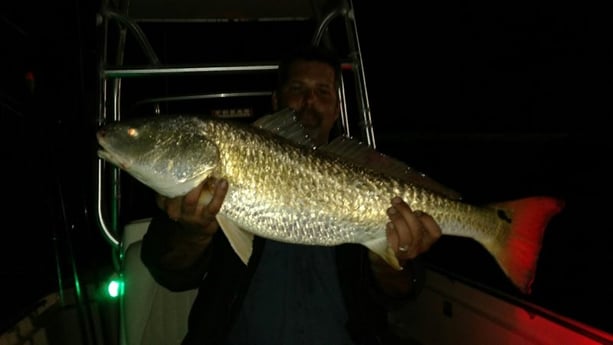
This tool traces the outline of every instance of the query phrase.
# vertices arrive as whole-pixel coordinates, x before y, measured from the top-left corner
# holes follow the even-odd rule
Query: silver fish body
[[[162,195],[173,197],[187,193],[208,177],[226,178],[229,183],[228,192],[217,220],[245,263],[250,255],[250,236],[256,235],[284,242],[313,245],[331,246],[347,243],[363,244],[394,267],[401,268],[387,242],[385,228],[389,220],[386,211],[393,196],[400,196],[414,209],[428,213],[436,220],[445,235],[469,237],[481,243],[498,261],[504,271],[522,291],[527,292],[532,281],[543,232],[550,218],[561,210],[561,201],[547,197],[533,197],[495,205],[481,206],[471,205],[421,186],[364,166],[325,150],[297,144],[263,129],[222,120],[177,116],[173,117],[156,117],[109,124],[98,132],[98,141],[103,149],[99,153],[100,157],[116,165]]]

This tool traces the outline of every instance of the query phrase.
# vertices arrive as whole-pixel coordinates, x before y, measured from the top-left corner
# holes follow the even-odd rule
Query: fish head
[[[99,157],[123,170],[158,193],[167,197],[173,197],[184,195],[212,174],[218,164],[219,158],[219,152],[217,146],[207,136],[205,128],[200,120],[194,117],[157,117],[133,119],[110,123],[100,128],[96,133],[97,141],[101,148],[97,151]]]

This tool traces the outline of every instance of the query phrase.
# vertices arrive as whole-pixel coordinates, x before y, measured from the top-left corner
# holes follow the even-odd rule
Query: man
[[[361,245],[349,244],[333,247],[308,246],[283,243],[256,237],[251,258],[247,266],[236,256],[215,219],[228,189],[227,180],[207,180],[183,197],[170,199],[158,196],[157,204],[164,213],[154,218],[143,241],[142,259],[156,280],[162,285],[174,291],[200,288],[190,314],[188,333],[183,341],[183,345],[200,344],[382,344],[386,333],[387,311],[418,294],[421,269],[413,259],[430,248],[441,235],[441,230],[429,215],[415,211],[399,198],[393,198],[387,211],[390,220],[386,229],[389,244],[405,269],[397,271]],[[318,145],[327,143],[339,116],[338,89],[341,71],[339,60],[325,50],[311,47],[294,53],[282,61],[279,68],[279,82],[272,99],[274,110],[291,107]],[[202,193],[212,194],[210,201],[204,205],[197,202]]]

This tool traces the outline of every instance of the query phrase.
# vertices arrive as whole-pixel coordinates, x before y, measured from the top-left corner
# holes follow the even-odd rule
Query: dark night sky
[[[573,6],[548,6],[536,4],[516,8],[499,6],[414,9],[403,15],[392,15],[396,20],[378,20],[391,12],[383,9],[371,10],[362,27],[369,32],[362,36],[367,69],[375,132],[381,134],[377,142],[379,149],[402,159],[414,167],[463,193],[466,200],[481,203],[541,194],[556,196],[566,200],[566,210],[552,220],[546,233],[532,295],[526,299],[543,305],[557,312],[609,330],[613,322],[607,310],[613,305],[613,288],[608,278],[613,258],[610,248],[613,243],[612,227],[607,220],[609,195],[613,189],[608,174],[611,163],[610,133],[606,122],[611,113],[611,106],[605,102],[611,90],[610,76],[612,49],[606,42],[610,40],[611,22],[601,11]],[[427,256],[435,265],[505,291],[510,291],[488,257],[461,239],[445,237]]]
[[[358,4],[356,11],[378,148],[463,193],[466,200],[481,203],[544,193],[567,200],[565,212],[552,220],[546,236],[532,295],[527,299],[557,312],[612,332],[613,289],[608,276],[613,263],[613,230],[607,216],[612,187],[609,169],[611,162],[607,115],[611,115],[610,98],[611,20],[603,10],[533,4],[515,8],[498,6],[442,8],[410,5],[403,12],[370,4]],[[0,279],[16,283],[7,287],[17,297],[1,303],[16,312],[2,319],[3,324],[42,294],[57,289],[52,238],[58,238],[63,254],[69,238],[77,244],[72,248],[82,270],[95,278],[108,272],[110,251],[92,220],[93,185],[91,160],[96,107],[96,42],[94,9],[75,2],[63,5],[44,3],[37,12],[26,11],[33,5],[22,1],[23,7],[2,5],[2,40],[8,53],[2,53],[1,112],[3,127],[9,129],[2,146],[8,184],[6,193],[15,200],[2,216],[24,225],[6,233],[7,250],[3,251]],[[426,257],[435,265],[508,292],[509,288],[492,263],[473,244],[454,239],[443,239]],[[24,78],[26,71],[34,71],[36,78],[34,93]]]

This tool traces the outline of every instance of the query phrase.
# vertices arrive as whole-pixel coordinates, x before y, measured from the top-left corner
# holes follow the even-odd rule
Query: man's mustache
[[[322,117],[321,112],[320,112],[315,109],[311,108],[303,108],[296,110],[296,113],[299,118],[300,118],[306,115],[318,118]]]

